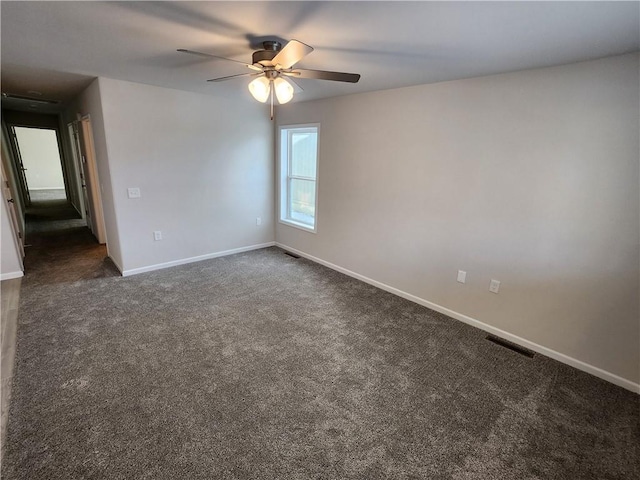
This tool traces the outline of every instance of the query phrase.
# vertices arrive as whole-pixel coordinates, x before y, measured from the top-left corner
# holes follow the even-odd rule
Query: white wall
[[[23,164],[26,169],[27,184],[30,190],[47,189],[65,189],[56,131],[47,129],[20,127],[16,127],[15,131]]]
[[[110,186],[104,185],[105,216],[111,224],[115,218],[116,228],[107,228],[110,248],[113,230],[117,231],[121,259],[119,264],[125,273],[131,273],[171,262],[178,262],[240,248],[250,247],[274,241],[273,140],[273,127],[264,106],[247,98],[222,98],[103,78],[99,78],[99,89],[103,126],[92,116],[98,161],[107,158]],[[141,188],[141,198],[129,199],[126,192],[129,187]],[[155,241],[152,233],[157,230],[162,231],[163,241]],[[104,147],[99,147],[98,134],[101,128],[104,132]],[[262,225],[256,226],[256,217],[261,217]],[[109,202],[114,210],[107,214]],[[102,169],[99,177],[105,182]]]
[[[485,323],[632,382],[640,381],[639,273],[640,255],[638,54],[634,54],[563,66],[286,105],[277,109],[279,125],[321,122],[317,235],[280,224],[276,226],[276,241],[315,257]],[[491,278],[502,281],[498,296],[487,291]],[[456,283],[457,269],[468,271],[467,284]]]

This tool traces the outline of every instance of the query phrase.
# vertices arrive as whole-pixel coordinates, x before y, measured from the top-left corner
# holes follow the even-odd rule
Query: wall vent
[[[513,351],[529,358],[533,358],[535,353],[527,349],[518,345],[507,341],[503,339],[493,335],[487,335],[486,339],[498,345]]]

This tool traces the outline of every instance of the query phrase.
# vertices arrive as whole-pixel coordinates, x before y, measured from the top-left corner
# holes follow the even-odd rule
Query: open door
[[[86,222],[89,229],[95,234],[95,228],[93,225],[92,218],[90,210],[90,206],[85,169],[86,162],[83,161],[82,156],[82,151],[80,141],[80,136],[78,130],[78,121],[74,121],[68,124],[69,136],[71,143],[71,150],[76,170],[78,173],[80,184],[82,207],[81,213]]]
[[[26,175],[26,168],[24,167],[15,129],[14,125],[9,125],[8,127],[11,146],[14,155],[13,155],[16,165],[17,171],[19,175],[18,179],[21,184],[21,188],[20,188],[23,198],[25,206],[31,206],[31,200]]]
[[[71,122],[66,125],[67,129],[67,134],[66,138],[70,162],[68,166],[69,172],[69,183],[71,187],[72,193],[70,201],[72,205],[81,215],[84,220],[86,217],[86,209],[85,192],[83,192],[84,177],[81,167],[80,154],[77,137],[77,124]]]
[[[13,198],[11,186],[9,182],[7,172],[5,171],[4,162],[0,162],[2,176],[1,180],[2,182],[2,188],[3,200],[7,202],[8,209],[13,232],[21,261],[24,257],[24,240],[18,220],[15,204],[15,199]]]
[[[103,213],[101,195],[101,191],[96,160],[90,116],[86,115],[81,117],[79,124],[79,140],[80,156],[84,182],[83,190],[86,190],[87,199],[89,207],[85,209],[90,212],[91,218],[87,222],[92,232],[97,239],[99,243],[104,244],[107,242]]]

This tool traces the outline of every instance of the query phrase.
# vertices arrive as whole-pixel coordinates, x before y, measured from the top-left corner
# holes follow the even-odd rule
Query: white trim
[[[20,278],[24,276],[24,272],[22,271],[14,271],[16,272],[12,272],[0,274],[0,281],[8,280],[13,279]]]
[[[278,125],[278,134],[276,142],[277,171],[276,171],[278,182],[277,181],[278,191],[277,195],[278,203],[278,219],[280,223],[300,229],[310,233],[317,233],[318,217],[319,179],[320,147],[321,133],[321,123],[312,123],[284,125]],[[289,199],[290,190],[288,184],[290,177],[290,173],[291,165],[289,161],[290,141],[289,130],[303,130],[306,129],[310,130],[314,129],[317,136],[316,154],[315,193],[314,205],[315,209],[313,226],[299,222],[289,218],[289,210],[290,206]],[[286,131],[286,141],[287,145],[286,152],[282,148],[284,131]],[[284,174],[282,167],[285,160],[287,165],[287,172]]]
[[[316,232],[315,228],[313,228],[305,224],[293,221],[294,220],[284,219],[279,219],[279,223],[296,228],[297,228],[306,232],[315,234]]]
[[[49,190],[60,190],[64,191],[66,189],[63,187],[30,187],[29,189],[30,191]]]
[[[90,174],[85,176],[85,183],[89,182],[91,186],[91,194],[89,199],[94,209],[92,220],[92,224],[96,231],[92,232],[96,237],[100,244],[107,244],[107,252],[109,243],[107,234],[102,197],[102,184],[99,173],[93,133],[93,124],[90,114],[80,115],[79,126],[82,131],[82,142],[85,148],[85,163]]]
[[[359,280],[436,311],[475,327],[493,334],[519,345],[590,374],[633,392],[640,394],[640,384],[634,382],[574,358],[535,343],[470,317],[398,289],[344,268],[280,243],[276,241],[276,246]]]
[[[126,270],[121,270],[123,277],[171,267],[215,258],[264,248],[274,246],[276,242],[268,242],[260,244],[237,248],[224,251],[216,252],[199,256],[182,259],[138,268]]]

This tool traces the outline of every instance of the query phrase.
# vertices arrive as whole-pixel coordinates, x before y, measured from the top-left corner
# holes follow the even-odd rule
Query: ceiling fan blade
[[[293,76],[288,76],[287,81],[290,82],[293,87],[294,91],[294,93],[300,93],[304,91],[304,90],[299,84],[299,83],[294,80]]]
[[[262,71],[262,68],[257,66],[236,60],[207,53],[200,52],[186,49],[177,49],[178,52],[204,57],[211,58],[219,59],[241,64],[251,69],[258,71]]]
[[[339,72],[323,71],[319,70],[298,69],[288,72],[282,72],[283,74],[292,76],[295,78],[300,78],[315,79],[336,81],[353,83],[357,83],[360,78],[359,74]]]
[[[287,69],[291,67],[305,56],[313,51],[312,47],[296,40],[291,40],[285,45],[275,57],[271,60],[273,65],[278,66],[283,69]]]
[[[258,76],[262,74],[262,72],[258,73],[245,73],[221,77],[207,80],[207,82],[218,82],[236,78],[241,77],[247,77]]]

